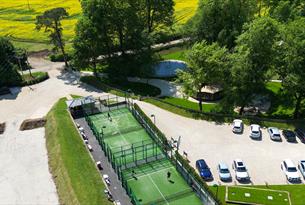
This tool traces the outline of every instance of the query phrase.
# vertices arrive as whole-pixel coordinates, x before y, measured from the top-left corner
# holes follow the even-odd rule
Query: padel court
[[[200,199],[180,174],[164,152],[159,144],[152,138],[138,121],[127,107],[123,107],[109,111],[87,116],[87,121],[101,145],[105,153],[116,170],[123,185],[134,204],[152,205],[159,204],[191,204],[193,205],[202,204]]]

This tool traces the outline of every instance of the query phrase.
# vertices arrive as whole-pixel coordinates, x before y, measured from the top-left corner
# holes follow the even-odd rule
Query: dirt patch
[[[4,133],[6,124],[4,123],[0,123],[0,134],[3,134]]]
[[[44,118],[38,118],[36,119],[28,119],[23,121],[20,127],[21,132],[22,131],[25,130],[29,130],[37,128],[44,127],[46,122],[46,119]]]

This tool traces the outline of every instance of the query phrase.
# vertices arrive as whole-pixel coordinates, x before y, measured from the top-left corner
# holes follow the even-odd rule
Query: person
[[[108,111],[107,116],[108,114],[108,119],[111,123],[112,121],[112,119],[110,113]]]
[[[171,172],[169,170],[167,173],[167,179],[169,180],[171,176]]]
[[[138,178],[134,175],[136,174],[134,170],[132,170],[132,176],[136,181],[137,179]]]

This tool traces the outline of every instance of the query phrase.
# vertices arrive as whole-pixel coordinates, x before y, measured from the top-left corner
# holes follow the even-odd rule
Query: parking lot
[[[168,138],[172,137],[177,138],[181,136],[180,152],[186,151],[191,164],[195,167],[196,160],[201,159],[205,159],[213,174],[214,180],[207,183],[212,184],[241,184],[235,180],[235,175],[232,169],[232,163],[234,159],[238,158],[243,160],[248,170],[251,179],[251,183],[256,185],[269,184],[288,184],[286,178],[281,168],[281,162],[285,159],[289,158],[297,165],[298,161],[305,158],[305,145],[297,139],[297,143],[289,143],[284,139],[280,142],[271,141],[266,129],[262,129],[262,140],[255,141],[249,137],[250,131],[250,127],[246,126],[243,134],[236,134],[232,133],[232,127],[228,124],[218,124],[201,120],[196,120],[182,117],[146,103],[138,102],[145,113],[149,116],[153,113],[156,117],[156,124]],[[217,168],[218,162],[225,162],[229,166],[233,178],[232,182],[225,183],[220,181],[218,175]],[[304,183],[303,177],[301,182]]]

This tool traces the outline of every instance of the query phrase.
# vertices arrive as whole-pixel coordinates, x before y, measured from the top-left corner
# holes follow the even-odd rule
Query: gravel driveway
[[[177,138],[180,134],[182,137],[180,151],[187,151],[191,165],[195,166],[195,161],[202,158],[206,160],[214,176],[214,180],[208,184],[239,184],[235,179],[229,183],[224,183],[220,181],[217,172],[217,164],[222,161],[227,163],[231,167],[234,159],[239,158],[244,161],[248,169],[251,179],[251,183],[257,185],[261,185],[266,183],[271,184],[287,184],[286,179],[280,167],[282,160],[288,158],[292,159],[296,164],[298,160],[305,159],[304,151],[305,145],[298,141],[298,143],[289,143],[284,140],[280,142],[271,141],[266,129],[262,129],[263,137],[261,141],[255,141],[249,138],[249,126],[245,126],[245,132],[241,135],[233,134],[231,130],[231,126],[227,124],[218,124],[201,120],[196,120],[183,117],[169,112],[144,102],[138,102],[141,108],[146,112],[149,117],[153,113],[156,117],[156,124],[168,138],[172,137]],[[233,179],[235,176],[231,169]]]

